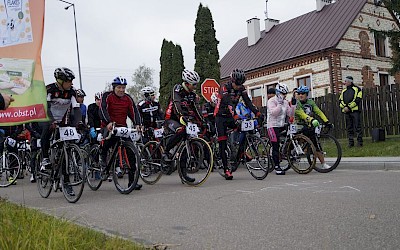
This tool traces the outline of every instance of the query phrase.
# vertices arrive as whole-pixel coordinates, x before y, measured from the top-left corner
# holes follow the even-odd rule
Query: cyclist
[[[89,128],[90,128],[89,133],[91,140],[92,143],[96,143],[96,139],[97,135],[96,129],[101,127],[100,108],[102,94],[102,92],[95,93],[95,103],[90,104],[87,111],[88,121]]]
[[[42,131],[41,138],[41,143],[43,159],[41,163],[40,171],[45,171],[52,168],[49,158],[50,139],[55,127],[56,123],[70,124],[69,114],[68,110],[72,107],[73,108],[74,118],[71,125],[77,125],[81,120],[80,106],[76,99],[76,91],[72,86],[72,82],[75,78],[73,71],[65,67],[56,68],[54,72],[55,82],[46,86],[47,94],[47,107],[48,115],[50,118],[50,122],[44,122],[40,123]],[[65,174],[65,189],[70,196],[74,196],[75,194],[69,183],[69,175]]]
[[[102,122],[102,128],[104,128],[103,134],[105,138],[109,132],[112,132],[113,122],[118,127],[127,127],[126,119],[129,117],[138,130],[141,123],[141,118],[133,99],[129,94],[125,93],[127,82],[125,78],[121,77],[116,77],[112,82],[112,91],[104,92],[101,99],[100,114]],[[100,157],[100,166],[103,171],[107,170],[106,162],[107,154],[110,148],[111,148],[120,140],[116,137],[111,137],[110,139],[105,141],[101,148]],[[116,169],[118,177],[122,177],[122,172],[119,166]],[[138,190],[143,186],[140,184],[136,184],[135,189]],[[131,159],[135,157],[127,155]],[[103,176],[107,176],[107,174],[103,172]]]
[[[267,122],[268,136],[270,140],[272,147],[272,158],[275,169],[276,175],[285,175],[285,171],[282,170],[280,166],[279,151],[280,144],[279,140],[279,136],[281,132],[285,130],[285,124],[287,120],[287,117],[293,116],[294,112],[294,106],[291,106],[286,99],[289,90],[287,85],[283,83],[278,83],[275,91],[276,95],[268,100],[267,107]]]
[[[30,144],[31,146],[31,160],[30,164],[31,172],[30,182],[35,184],[36,180],[36,157],[37,155],[40,151],[40,141],[42,131],[41,128],[37,122],[34,122],[26,125],[27,130],[30,132],[31,136]]]
[[[182,73],[182,78],[183,82],[174,86],[169,100],[165,114],[165,127],[174,134],[168,141],[166,147],[165,152],[162,157],[164,164],[170,162],[172,157],[170,154],[170,150],[178,144],[186,135],[186,126],[190,119],[193,118],[198,122],[205,123],[198,110],[196,104],[198,97],[194,91],[200,80],[198,73],[192,70],[184,69]],[[189,182],[193,182],[196,180],[186,175],[186,167],[182,167],[182,176]]]
[[[157,128],[157,124],[156,122],[157,120],[161,120],[163,119],[162,112],[159,102],[155,102],[155,92],[153,88],[151,87],[143,87],[140,92],[143,96],[143,100],[139,102],[137,107],[140,114],[142,118],[143,126],[146,128]],[[153,136],[151,131],[147,129],[145,132],[145,139],[144,143],[145,143],[150,140]]]
[[[217,106],[218,98],[218,93],[216,92],[214,92],[211,96],[210,102],[206,102],[203,106],[202,108],[202,112],[203,118],[208,125],[209,130],[207,135],[211,137],[215,135],[215,122],[214,111],[216,104]]]
[[[10,137],[10,142],[11,140],[14,144],[13,146],[9,143],[6,145],[8,150],[13,153],[17,154],[18,152],[16,145],[16,141],[17,137],[23,130],[23,126],[22,125],[18,125],[16,126],[1,126],[0,129],[0,157],[3,153],[4,149],[4,143],[7,137]],[[9,175],[8,179],[9,183],[14,182],[14,185],[18,181],[14,181],[13,177]]]
[[[321,151],[321,147],[317,142],[315,131],[315,127],[318,127],[320,124],[318,120],[313,117],[318,116],[326,126],[332,128],[333,126],[323,112],[321,111],[313,100],[308,98],[309,88],[306,86],[300,86],[297,90],[298,98],[295,113],[295,119],[298,124],[305,125],[302,130],[302,133],[311,139],[317,151],[317,156],[321,163],[321,169],[328,169],[331,167],[325,162],[324,155]]]
[[[81,121],[85,123],[87,114],[87,108],[85,104],[83,103],[84,101],[84,97],[86,96],[85,92],[81,89],[77,89],[76,92],[76,99],[77,101],[80,105],[80,109],[82,117]]]
[[[227,156],[225,152],[227,148],[227,138],[228,140],[227,131],[228,128],[236,128],[238,124],[239,116],[237,115],[235,110],[239,100],[241,96],[247,107],[249,107],[252,112],[256,114],[256,117],[262,117],[261,113],[258,110],[252,103],[243,84],[246,79],[244,71],[240,69],[236,69],[232,71],[230,77],[230,81],[221,86],[219,91],[218,98],[218,102],[214,112],[216,123],[217,135],[219,144],[220,154],[222,161],[224,169],[225,175],[225,180],[232,180],[233,178],[232,174],[228,167]]]

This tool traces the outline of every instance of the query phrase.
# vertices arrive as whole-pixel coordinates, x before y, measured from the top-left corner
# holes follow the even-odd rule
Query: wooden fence
[[[362,113],[362,118],[364,137],[370,137],[373,129],[377,128],[381,128],[385,130],[386,135],[400,135],[400,84],[393,84],[385,86],[372,88],[363,88]],[[334,135],[338,138],[347,138],[347,132],[345,126],[345,118],[339,106],[339,98],[340,94],[328,94],[328,95],[316,98],[315,101],[318,106],[335,126]]]

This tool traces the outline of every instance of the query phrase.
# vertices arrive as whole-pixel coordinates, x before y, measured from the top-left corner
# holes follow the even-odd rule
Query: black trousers
[[[354,136],[356,133],[357,139],[357,143],[360,145],[364,144],[363,143],[363,133],[361,123],[361,112],[351,112],[345,114],[346,124],[347,133],[348,135],[349,145],[354,145]]]

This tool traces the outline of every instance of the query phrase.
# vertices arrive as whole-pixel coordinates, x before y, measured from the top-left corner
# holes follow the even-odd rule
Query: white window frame
[[[271,85],[275,85],[275,86],[280,82],[278,81],[273,81],[275,82],[270,82],[263,84],[264,89],[263,102],[263,106],[266,106],[268,101],[267,96],[268,86]]]
[[[297,80],[300,78],[310,77],[310,89],[311,95],[307,96],[310,98],[314,98],[313,82],[313,80],[312,73],[308,73],[310,74],[306,74],[294,77],[294,79],[295,87],[299,87],[297,85]]]
[[[264,87],[263,84],[257,84],[259,85],[250,86],[252,87],[248,86],[247,89],[247,91],[248,95],[252,101],[252,99],[251,90],[259,88],[261,88],[261,90],[262,92]],[[265,106],[264,96],[262,95],[261,94],[262,98],[262,106]]]
[[[376,52],[375,33],[374,36],[374,40],[373,38],[374,46],[374,50],[375,56],[380,57],[389,57],[389,44],[388,40],[389,40],[387,36],[385,36],[385,42],[384,47],[385,45],[385,55],[381,56],[378,56]]]
[[[380,75],[387,75],[388,77],[388,85],[392,84],[391,83],[391,77],[389,73],[387,72],[382,71],[378,71],[378,80],[379,86],[381,86],[380,77]]]

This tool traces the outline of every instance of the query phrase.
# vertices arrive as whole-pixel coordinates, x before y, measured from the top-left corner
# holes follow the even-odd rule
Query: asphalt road
[[[101,231],[122,236],[147,245],[160,244],[168,245],[168,249],[400,249],[400,170],[385,171],[379,170],[339,170],[326,174],[321,174],[314,171],[307,175],[299,175],[290,170],[285,176],[277,176],[272,173],[263,181],[254,180],[243,167],[236,172],[232,181],[226,181],[214,172],[203,186],[195,188],[182,185],[177,175],[163,176],[158,184],[152,186],[144,185],[143,189],[124,196],[118,193],[112,183],[106,183],[97,191],[92,191],[86,186],[80,201],[75,204],[69,204],[60,193],[53,193],[46,200],[40,197],[34,184],[29,183],[28,179],[19,180],[17,185],[0,189],[0,197],[7,197],[11,201],[23,204]]]

